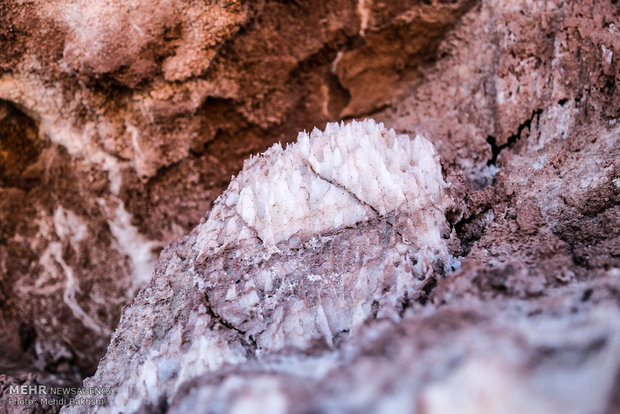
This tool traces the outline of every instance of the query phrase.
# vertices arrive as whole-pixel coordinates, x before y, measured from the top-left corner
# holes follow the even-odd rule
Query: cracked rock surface
[[[291,358],[289,369],[311,355],[328,357],[346,338],[358,334],[370,319],[387,319],[397,323],[412,303],[427,295],[425,291],[448,266],[444,186],[438,159],[430,142],[419,136],[412,140],[370,120],[346,125],[328,124],[326,130],[300,134],[297,142],[283,150],[279,144],[249,162],[216,202],[207,220],[184,238],[168,247],[151,284],[141,292],[123,317],[99,370],[87,383],[121,390],[102,411],[124,409],[127,413],[169,405],[176,389],[197,378],[218,375],[221,368],[287,357]],[[366,166],[348,170],[348,163],[367,161]]]
[[[620,409],[620,85],[620,8],[615,0],[530,2],[525,0],[220,2],[132,1],[6,1],[0,3],[0,386],[4,405],[10,384],[75,384],[96,372],[85,385],[117,387],[107,411],[154,412],[246,412],[263,407],[272,412],[534,412],[615,413]],[[420,160],[399,164],[394,160],[416,153],[434,154],[431,171],[415,172]],[[272,147],[263,157],[248,158],[315,126],[325,133],[304,135],[287,149]],[[365,139],[376,127],[389,146]],[[359,151],[347,142],[375,142]],[[354,171],[367,171],[373,180],[352,177]],[[328,121],[343,121],[347,127],[325,126]]]

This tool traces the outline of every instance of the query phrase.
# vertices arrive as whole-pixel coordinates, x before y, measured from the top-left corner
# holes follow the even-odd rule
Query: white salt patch
[[[163,359],[158,361],[157,365],[159,378],[163,381],[168,381],[178,372],[179,368],[179,362],[175,359]]]
[[[268,247],[289,239],[292,235],[303,232],[315,234],[332,228],[350,225],[367,219],[366,209],[354,200],[352,196],[345,191],[334,186],[312,173],[294,148],[289,151],[282,152],[281,146],[277,145],[268,150],[261,162],[263,174],[256,175],[256,168],[249,169],[239,176],[238,180],[242,187],[236,207],[236,211],[250,227],[254,228],[264,244]]]
[[[254,229],[262,241],[268,248],[295,235],[319,235],[324,232],[367,220],[376,213],[384,215],[401,208],[414,212],[426,209],[429,213],[428,229],[419,236],[433,246],[440,242],[437,220],[432,212],[442,209],[441,191],[445,185],[437,155],[431,142],[418,135],[413,141],[406,135],[399,135],[372,120],[345,124],[329,123],[324,132],[314,129],[311,134],[299,133],[297,143],[288,146],[285,152],[278,143],[258,158],[251,158],[233,184],[241,188],[235,209],[246,224]]]
[[[532,166],[533,170],[538,170],[542,169],[548,160],[548,154],[544,154],[537,158],[537,159],[533,165]]]
[[[320,177],[336,183],[345,188],[358,199],[370,205],[382,215],[393,211],[406,204],[411,208],[421,208],[433,203],[439,203],[440,191],[445,185],[442,178],[440,165],[432,143],[418,134],[413,141],[406,135],[398,135],[391,129],[385,129],[382,123],[377,124],[372,119],[361,122],[353,122],[346,125],[328,124],[324,132],[316,129],[309,135],[301,133],[298,139],[300,152]]]
[[[456,271],[460,269],[461,267],[461,262],[458,258],[451,256],[450,255],[449,262],[449,267],[452,271]]]
[[[152,251],[155,248],[160,246],[160,244],[149,240],[142,235],[135,226],[131,224],[132,216],[127,211],[121,201],[116,201],[116,207],[110,208],[104,200],[98,200],[99,203],[110,216],[108,222],[111,231],[117,242],[116,248],[119,252],[128,256],[131,262],[132,270],[132,285],[128,293],[128,297],[133,297],[136,290],[145,285],[150,279],[154,269],[156,258]]]
[[[316,309],[316,323],[318,331],[320,332],[330,347],[333,346],[332,334],[331,330],[329,326],[328,320],[322,305],[323,304],[319,303]]]
[[[358,0],[357,8],[357,12],[360,18],[360,26],[359,35],[364,36],[368,27],[368,24],[371,12],[370,7],[371,0]]]
[[[606,64],[609,65],[612,63],[613,54],[613,50],[609,49],[607,49],[605,45],[601,45],[602,55],[602,57]]]
[[[322,280],[322,276],[321,275],[313,274],[308,274],[307,276],[308,280],[313,281],[318,281]]]
[[[138,394],[147,398],[151,403],[156,404],[159,396],[158,383],[158,366],[153,360],[149,359],[142,365],[139,371],[137,380],[136,381],[136,386]]]
[[[132,125],[128,125],[126,126],[131,135],[131,141],[134,153],[134,158],[135,168],[137,172],[143,171],[147,171],[149,168],[149,160],[147,156],[142,149],[140,142],[140,132],[138,128]]]
[[[183,356],[182,367],[176,382],[176,388],[190,379],[205,373],[214,371],[221,367],[224,363],[234,364],[243,362],[246,359],[237,354],[226,344],[225,344],[218,338],[207,333],[195,339],[187,353]]]
[[[465,414],[484,413],[535,413],[540,414],[554,412],[556,407],[550,406],[545,397],[527,388],[511,367],[504,366],[498,361],[479,359],[465,361],[466,362],[440,381],[428,385],[422,395],[423,404],[428,414],[451,414],[456,412]]]
[[[72,211],[59,206],[54,213],[53,220],[55,231],[59,238],[63,240],[68,238],[74,247],[80,242],[84,240],[88,237],[88,225]]]
[[[337,72],[337,68],[340,61],[344,55],[344,52],[342,51],[338,51],[338,52],[335,59],[332,62],[330,67],[330,71],[334,74],[338,73]]]
[[[275,379],[264,376],[257,379],[249,384],[239,377],[229,377],[225,382],[223,386],[225,388],[231,387],[238,388],[241,392],[237,392],[238,397],[234,400],[230,409],[230,414],[260,414],[264,413],[281,414],[291,412],[288,401],[287,395],[282,392],[281,384]]]

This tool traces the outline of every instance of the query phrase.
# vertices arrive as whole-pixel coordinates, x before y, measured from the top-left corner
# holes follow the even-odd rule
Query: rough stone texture
[[[1,123],[0,269],[3,300],[0,309],[2,332],[0,347],[8,360],[0,363],[8,368],[19,358],[18,366],[54,373],[72,382],[94,371],[120,315],[120,309],[151,276],[158,249],[193,228],[250,154],[266,150],[273,142],[294,140],[296,132],[363,111],[373,111],[385,104],[385,91],[397,89],[404,62],[420,62],[432,55],[440,39],[473,4],[467,1],[431,6],[421,3],[398,2],[387,8],[354,1],[297,2],[182,2],[165,0],[133,2],[39,1],[3,1],[0,5],[0,107]],[[367,90],[369,72],[382,77],[373,82],[374,92]],[[349,57],[360,52],[366,59]]]
[[[517,301],[493,301],[473,307],[469,305],[441,309],[423,318],[407,317],[398,325],[378,322],[367,325],[366,333],[343,341],[334,353],[295,358],[280,356],[247,363],[242,368],[230,366],[214,374],[204,375],[184,385],[175,395],[168,412],[180,413],[193,411],[193,407],[208,407],[201,412],[296,412],[349,412],[494,413],[605,412],[619,363],[618,312],[615,307],[592,310],[581,309],[566,320],[558,320],[554,312],[564,313],[581,302],[580,292],[567,292],[564,300],[537,301],[524,306],[544,310],[539,315],[526,317],[521,309],[525,304]],[[490,317],[498,310],[502,310],[500,317]],[[614,368],[606,369],[604,364],[609,364]]]
[[[380,318],[398,322],[411,303],[426,295],[425,291],[448,266],[444,186],[438,161],[430,142],[419,136],[413,142],[370,121],[340,126],[331,123],[324,133],[300,134],[298,142],[283,151],[279,144],[249,162],[216,202],[209,217],[188,236],[167,248],[152,282],[127,309],[98,372],[88,382],[120,391],[110,399],[110,413],[122,408],[127,412],[169,404],[175,389],[205,373],[217,373],[221,367],[259,360],[271,356],[320,354],[334,348],[343,338],[356,334],[368,320]],[[351,177],[346,167],[346,158],[362,161],[367,157],[371,159]],[[381,197],[372,198],[374,188]],[[296,221],[306,225],[297,230]],[[289,192],[289,198],[276,198]]]
[[[149,278],[157,249],[195,226],[250,153],[262,151],[278,140],[291,141],[297,132],[333,120],[371,116],[402,133],[420,133],[433,141],[441,158],[452,204],[445,215],[453,230],[447,245],[463,266],[428,285],[405,311],[399,324],[377,319],[302,358],[294,352],[217,369],[166,393],[172,411],[210,400],[214,411],[240,410],[264,397],[266,404],[308,401],[289,410],[389,410],[391,402],[422,412],[452,412],[454,405],[476,412],[496,412],[496,404],[507,404],[515,412],[583,411],[616,413],[620,403],[617,337],[620,247],[620,178],[619,7],[616,1],[362,1],[354,2],[135,2],[129,7],[109,0],[97,6],[82,1],[3,1],[0,8],[0,339],[2,371],[23,383],[28,372],[39,372],[38,381],[70,382],[92,373],[124,306]],[[123,342],[124,335],[149,335],[119,331],[109,351],[121,348],[130,359],[153,351],[147,346],[198,315],[176,320],[167,313],[206,299],[174,278],[164,284],[161,269],[190,266],[174,253],[188,250],[186,238],[164,250],[156,278],[136,303],[125,312],[127,321],[156,306],[162,295],[178,292],[162,303],[153,337],[136,343]],[[232,327],[221,326],[227,347],[252,350]],[[116,368],[103,360],[97,379],[114,382]],[[143,409],[163,403],[145,399]],[[281,367],[302,366],[302,374]]]

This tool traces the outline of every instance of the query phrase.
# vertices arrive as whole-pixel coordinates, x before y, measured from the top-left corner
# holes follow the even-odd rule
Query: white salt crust
[[[360,122],[354,121],[348,124],[329,123],[324,132],[315,128],[311,133],[301,132],[296,143],[288,146],[284,152],[278,143],[259,158],[250,159],[237,179],[240,189],[238,200],[231,200],[241,218],[251,227],[266,246],[273,246],[296,235],[314,235],[369,219],[373,214],[383,216],[396,210],[415,211],[425,209],[442,210],[441,193],[444,183],[437,155],[431,142],[418,134],[412,141],[407,135],[399,135],[372,119]],[[425,222],[427,228],[418,234],[423,244],[442,246],[437,223],[432,213]]]

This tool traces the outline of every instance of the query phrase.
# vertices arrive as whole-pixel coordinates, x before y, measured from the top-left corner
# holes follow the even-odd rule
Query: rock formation
[[[616,0],[528,2],[524,0],[251,2],[106,1],[96,4],[79,0],[28,1],[6,0],[0,3],[0,382],[4,404],[9,384],[75,384],[99,369],[89,384],[130,382],[120,361],[141,360],[145,382],[132,384],[142,397],[132,400],[137,409],[180,411],[210,402],[213,412],[263,405],[287,411],[377,411],[411,407],[415,412],[452,412],[454,407],[473,412],[521,411],[614,412],[619,405],[618,324],[620,249],[620,92],[620,12]],[[371,117],[402,134],[425,136],[437,148],[444,182],[432,220],[437,226],[437,261],[422,262],[414,251],[430,244],[405,229],[419,229],[418,207],[364,185],[356,189],[325,166],[325,154],[304,152],[301,141],[287,155],[253,158],[236,178],[246,159],[278,142],[293,142],[298,130],[324,129],[327,121],[348,121]],[[255,289],[245,277],[270,266],[282,266],[281,273],[298,258],[311,267],[368,245],[379,246],[369,254],[378,260],[367,280],[379,280],[387,263],[410,278],[390,285],[353,325],[352,309],[332,299],[315,307],[301,331],[260,332],[263,314],[251,313]],[[294,182],[271,193],[268,184],[292,167],[301,183],[332,188],[319,215],[311,201],[297,200],[296,208],[281,198]],[[243,252],[268,245],[264,264],[255,269],[228,250],[210,264],[209,243],[224,242],[243,226]],[[167,352],[153,344],[183,347],[230,349],[223,355],[202,354],[181,373],[160,364]],[[227,234],[197,242],[209,214],[234,214]],[[180,275],[218,265],[227,274],[197,287]],[[235,210],[212,204],[225,187],[245,189]],[[312,246],[306,236],[344,225],[337,243],[320,239]],[[321,285],[340,271],[304,273],[304,288]],[[253,162],[276,163],[265,178],[248,175]],[[134,332],[121,328],[150,310],[157,312]],[[256,199],[276,202],[267,217],[256,213]],[[123,308],[146,285],[126,313],[111,343]],[[240,281],[231,303],[226,300],[230,280]],[[201,338],[182,337],[187,325]],[[282,345],[261,354],[260,349],[277,342]],[[377,159],[389,164],[387,148]],[[351,265],[345,259],[329,268]],[[291,297],[289,307],[303,306]]]
[[[355,123],[345,125],[329,124],[324,133],[300,134],[297,142],[283,151],[279,143],[259,157],[251,159],[216,202],[207,220],[184,238],[168,247],[163,255],[170,258],[158,268],[151,284],[143,290],[124,315],[98,372],[88,383],[120,390],[110,401],[110,413],[123,408],[126,412],[169,404],[176,390],[189,381],[205,375],[218,375],[219,368],[288,355],[294,365],[299,355],[329,353],[343,338],[357,334],[369,319],[386,318],[398,323],[411,302],[425,295],[424,291],[448,265],[446,239],[449,233],[445,220],[445,199],[440,166],[431,143],[421,136],[412,141],[370,121]]]

